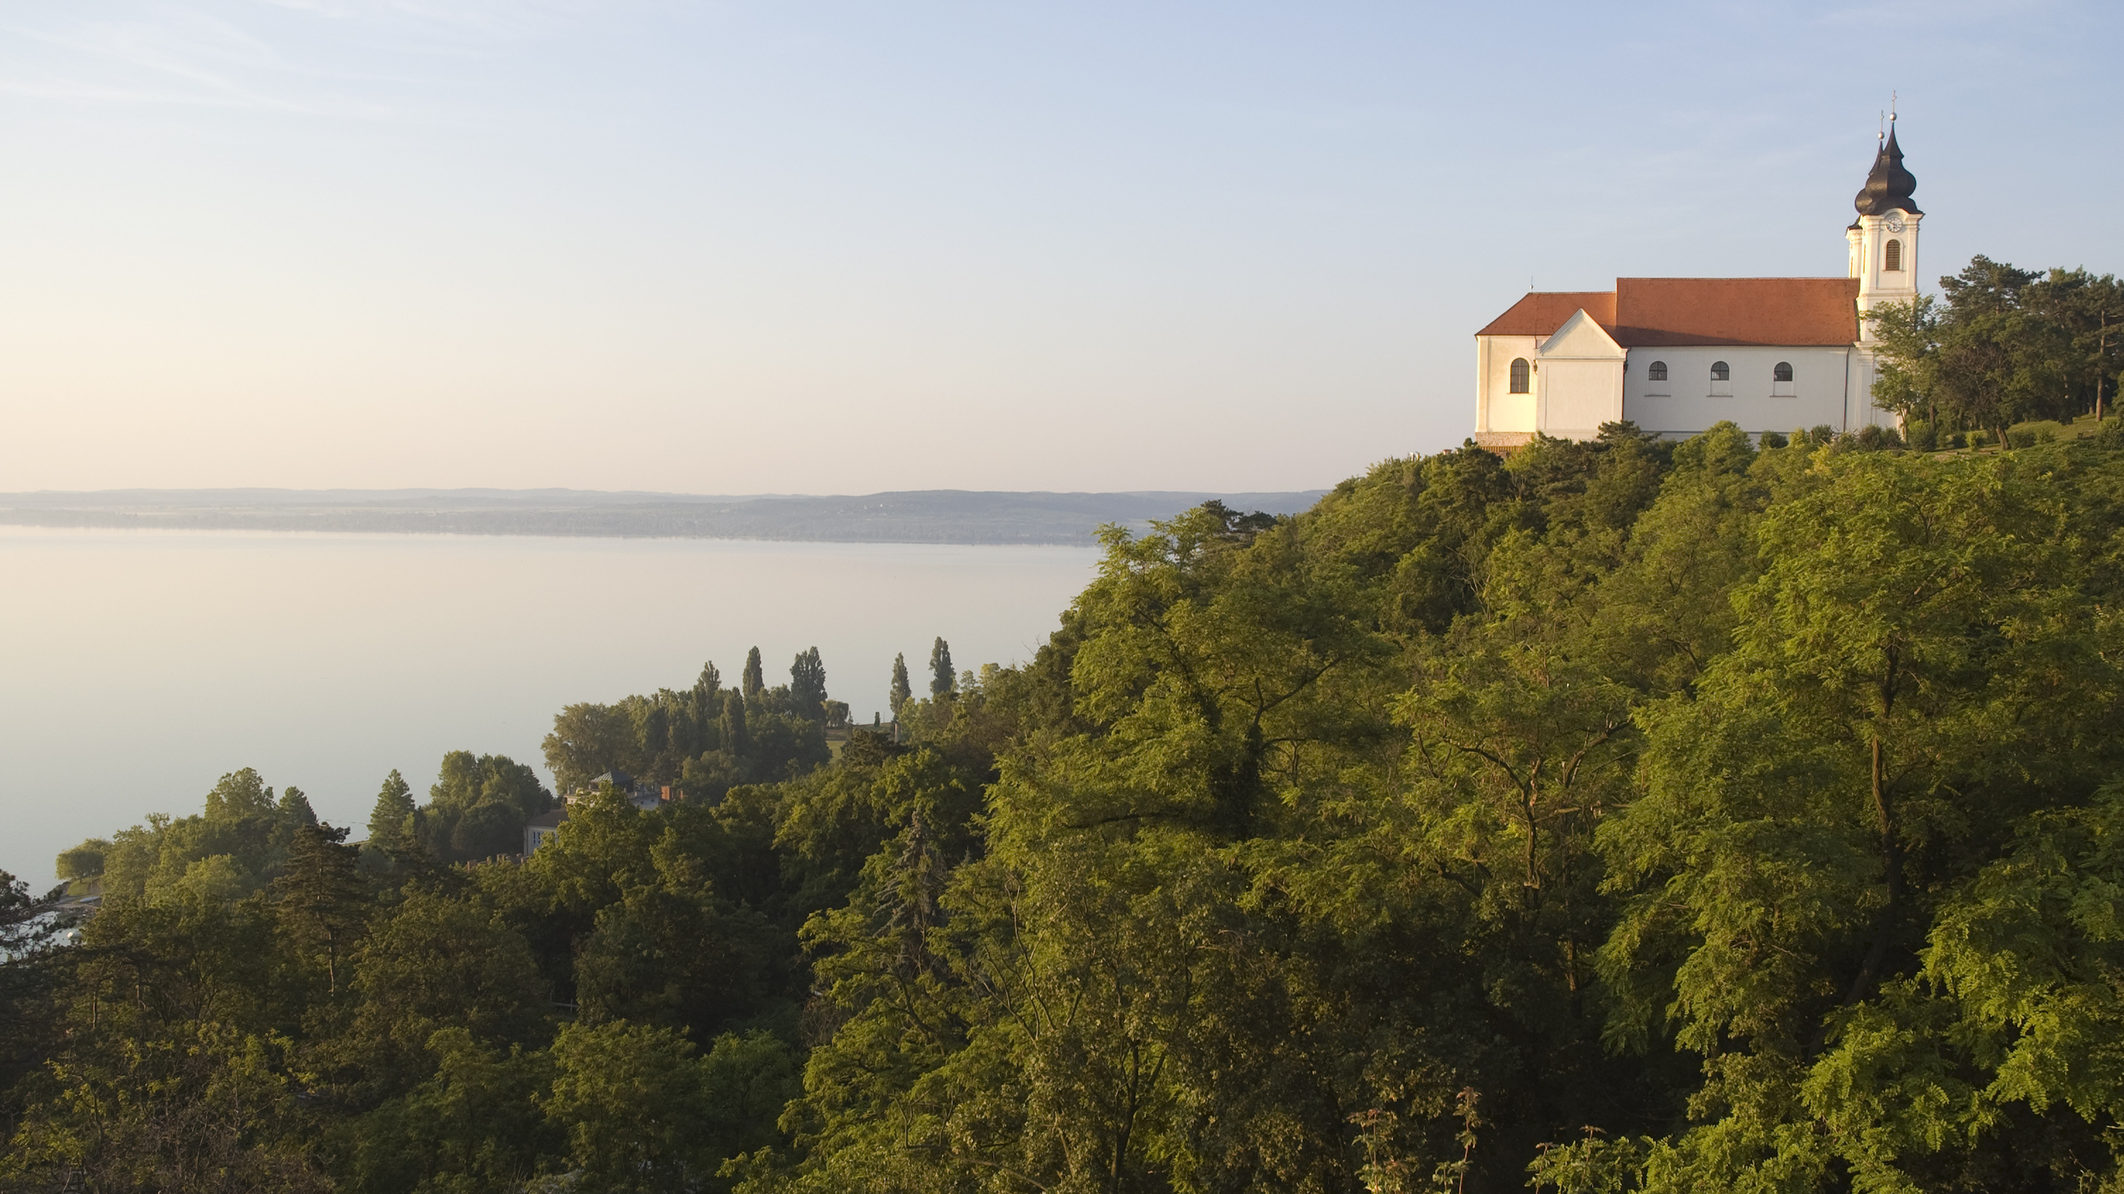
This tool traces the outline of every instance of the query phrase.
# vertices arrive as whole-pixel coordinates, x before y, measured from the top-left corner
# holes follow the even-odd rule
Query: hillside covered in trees
[[[451,862],[491,843],[454,825],[549,800],[507,760],[451,755],[426,805],[387,785],[366,856],[251,773],[232,774],[198,817],[150,824],[71,865],[106,894],[74,946],[39,948],[39,906],[17,887],[6,909],[1,1188],[12,1190],[681,1191],[1701,1191],[2124,1190],[2124,739],[2119,738],[2124,432],[2010,450],[1935,456],[1847,439],[1758,448],[1730,425],[1673,446],[1613,426],[1598,443],[1540,441],[1505,460],[1474,448],[1382,464],[1290,518],[1203,506],[1139,536],[1110,533],[1103,567],[1032,662],[952,682],[947,655],[925,698],[898,669],[900,738],[857,731],[836,754],[806,746],[827,713],[801,656],[786,690],[744,680],[563,711],[547,748],[564,787],[614,766],[675,784],[686,798],[645,813],[610,791],[576,805],[557,838],[522,861]],[[788,732],[771,759],[733,736],[773,720]]]

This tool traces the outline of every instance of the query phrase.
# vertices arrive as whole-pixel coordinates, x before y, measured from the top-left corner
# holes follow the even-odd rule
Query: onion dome
[[[1897,210],[1912,214],[1923,214],[1911,200],[1917,180],[1903,165],[1903,155],[1897,143],[1893,123],[1881,148],[1864,187],[1855,198],[1855,207],[1860,215],[1880,215]]]

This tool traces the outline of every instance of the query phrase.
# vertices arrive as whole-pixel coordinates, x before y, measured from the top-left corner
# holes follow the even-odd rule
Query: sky
[[[0,12],[0,488],[542,486],[714,493],[854,493],[915,488],[1268,490],[1325,487],[1382,459],[1456,446],[1473,425],[1473,332],[1528,289],[1605,289],[1617,275],[1833,275],[1891,91],[1925,219],[1921,272],[1950,273],[1978,252],[2023,266],[2124,271],[2124,105],[2114,92],[2124,4],[2033,0],[1886,0],[1857,4],[996,3],[612,0],[233,0],[185,5],[77,0]]]

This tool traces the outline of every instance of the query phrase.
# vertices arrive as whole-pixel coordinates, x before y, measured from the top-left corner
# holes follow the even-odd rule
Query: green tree
[[[211,822],[233,823],[248,818],[269,818],[276,810],[273,789],[265,784],[259,774],[250,767],[224,774],[205,798],[205,817]]]
[[[415,823],[419,845],[433,857],[454,861],[470,861],[518,852],[525,821],[549,809],[554,801],[531,768],[500,755],[474,755],[468,751],[452,751],[445,755],[427,806],[417,812]]]
[[[323,970],[328,996],[337,996],[347,975],[343,974],[346,959],[364,931],[371,901],[359,869],[359,850],[343,844],[348,830],[312,823],[296,828],[286,863],[271,886],[284,930],[301,959]]]
[[[889,707],[897,720],[902,707],[913,696],[904,653],[896,653],[891,675],[889,694]]]
[[[342,1050],[359,1062],[359,1085],[364,1092],[401,1093],[416,1086],[432,1069],[431,1036],[443,1028],[460,1028],[484,1046],[499,1047],[536,1040],[545,1022],[547,993],[526,940],[490,909],[470,900],[415,888],[391,914],[375,923],[357,951],[354,984],[360,1001]]]
[[[748,702],[758,697],[766,689],[760,649],[755,645],[749,650],[742,674],[742,694]]]
[[[387,866],[407,854],[413,844],[411,829],[415,808],[410,786],[394,768],[384,780],[373,806],[368,823],[367,848],[377,854]]]
[[[791,668],[790,701],[792,709],[798,716],[811,720],[823,721],[826,716],[825,703],[827,699],[826,674],[817,646],[797,654]]]
[[[309,1151],[297,1105],[298,1088],[273,1041],[214,1021],[179,1021],[91,1056],[68,1059],[64,1087],[32,1109],[0,1163],[0,1182],[17,1189],[154,1190],[188,1194],[233,1190],[326,1191],[334,1188]]]
[[[751,756],[751,746],[745,701],[737,692],[725,693],[720,725],[720,737],[725,749],[742,775]]]
[[[536,1101],[552,1082],[552,1061],[546,1051],[496,1047],[480,1041],[462,1027],[445,1027],[429,1036],[424,1050],[434,1058],[434,1071],[403,1096],[387,1099],[344,1127],[343,1187],[359,1191],[444,1190],[511,1192],[523,1190],[558,1153]]]
[[[1892,1012],[1921,968],[1927,927],[2020,816],[2053,800],[2080,801],[2121,761],[2102,730],[2119,693],[2099,625],[2074,596],[2077,551],[2054,489],[2037,474],[1997,459],[1944,467],[1894,454],[1827,455],[1799,494],[1771,506],[1757,530],[1766,570],[1738,593],[1734,648],[1707,668],[1694,700],[1676,700],[1646,714],[1645,795],[1600,826],[1601,841],[1630,900],[1601,953],[1601,972],[1618,999],[1613,1039],[1646,1048],[1670,1024],[1675,1045],[1704,1057],[1703,1123],[1675,1137],[1652,1156],[1653,1189],[1732,1188],[1780,1177],[1810,1189],[1848,1166],[1864,1172],[1890,1160],[1873,1135],[1816,1133],[1820,1106],[1808,1092],[1851,1063],[1836,1051],[1857,1023]],[[1903,1170],[1915,1189],[1947,1180],[1922,1168]]]
[[[932,698],[941,699],[954,693],[957,681],[948,644],[940,635],[935,639],[930,660],[930,691]]]
[[[774,1073],[788,1074],[787,1058],[774,1048],[771,1039],[725,1037],[706,1060],[681,1033],[614,1020],[597,1026],[574,1024],[564,1028],[552,1047],[557,1072],[550,1092],[541,1102],[551,1122],[567,1134],[570,1163],[590,1188],[615,1191],[689,1191],[716,1187],[715,1175],[725,1157],[754,1141],[741,1139],[748,1127],[757,1132],[764,1106],[777,1090]],[[717,1110],[746,1121],[717,1123]]]
[[[592,778],[616,767],[638,775],[641,771],[635,728],[626,709],[604,704],[585,703],[566,706],[555,718],[554,729],[543,739],[542,752],[559,790],[565,794],[584,790]]]

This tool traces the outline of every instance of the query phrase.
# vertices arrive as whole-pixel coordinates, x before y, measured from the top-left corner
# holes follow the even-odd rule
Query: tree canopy
[[[556,837],[528,857],[477,855],[457,835],[479,808],[528,816],[547,796],[509,759],[451,753],[423,805],[387,780],[375,817],[399,863],[377,867],[249,772],[230,773],[193,817],[159,817],[67,853],[73,886],[104,893],[78,944],[0,965],[18,1004],[0,1189],[964,1191],[2027,1191],[2124,1189],[2124,933],[2123,603],[2124,433],[1942,458],[1834,435],[1764,448],[1729,424],[1675,445],[1615,424],[1590,443],[1538,440],[1505,460],[1475,447],[1381,464],[1293,518],[1206,506],[1138,534],[1110,529],[1101,568],[1032,659],[900,701],[900,739],[853,730],[830,756],[809,709],[815,651],[799,657],[788,689],[724,690],[711,666],[692,688],[563,709],[546,750],[563,790],[610,767],[679,779],[683,799],[646,813],[613,791],[581,791]],[[0,928],[30,915],[18,889]]]

